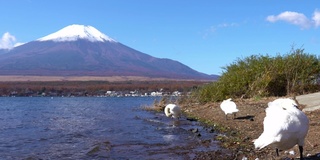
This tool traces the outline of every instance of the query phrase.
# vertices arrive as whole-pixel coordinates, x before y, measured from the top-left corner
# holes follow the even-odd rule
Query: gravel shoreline
[[[218,158],[229,159],[237,159],[241,160],[243,159],[254,160],[258,158],[259,160],[278,159],[294,159],[299,158],[298,145],[289,150],[280,152],[280,156],[277,157],[274,149],[267,147],[259,151],[255,151],[252,141],[260,136],[263,131],[263,120],[265,116],[265,110],[268,102],[272,101],[277,98],[264,98],[266,99],[254,100],[251,99],[247,100],[238,99],[233,101],[237,104],[239,111],[237,114],[236,119],[232,119],[231,115],[227,121],[224,114],[220,108],[220,103],[194,104],[188,104],[180,105],[188,117],[192,117],[201,121],[210,126],[214,126],[215,131],[219,133],[214,139],[220,141],[220,146],[225,149],[223,152],[219,151],[215,151],[208,153],[199,153],[196,159],[214,159]],[[305,141],[304,150],[304,157],[309,160],[320,160],[320,110],[317,110],[309,112],[305,112],[310,121],[309,131]],[[303,109],[303,106],[298,106],[302,109]]]

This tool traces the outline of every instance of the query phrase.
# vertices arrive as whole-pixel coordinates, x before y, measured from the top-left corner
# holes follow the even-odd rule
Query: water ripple
[[[203,139],[212,139],[213,134],[207,134],[204,128],[196,122],[187,121],[186,118],[178,121],[165,117],[163,113],[154,113],[141,110],[139,106],[148,106],[154,102],[155,98],[95,98],[91,97],[73,98],[56,98],[52,99],[48,97],[31,97],[27,98],[21,97],[2,97],[0,101],[0,159],[106,159],[147,159],[165,159],[169,156],[176,159],[187,159],[191,156],[186,154],[197,150],[201,151],[207,149],[212,150],[217,148],[211,147],[201,147],[201,142]],[[189,131],[194,128],[198,128],[202,135],[202,139],[191,131]],[[208,141],[209,146],[216,146],[216,144]]]

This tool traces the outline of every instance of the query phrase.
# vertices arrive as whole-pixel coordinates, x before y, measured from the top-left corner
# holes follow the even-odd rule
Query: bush
[[[295,49],[292,47],[291,52],[283,56],[278,55],[274,57],[270,57],[269,55],[254,55],[241,59],[238,58],[234,63],[222,68],[223,72],[219,80],[210,84],[203,86],[193,93],[192,95],[201,102],[216,101],[220,101],[229,97],[236,98],[250,98],[257,97],[276,96],[295,95],[314,91],[319,89],[318,84],[316,83],[319,77],[320,69],[320,63],[318,58],[314,55],[304,53],[304,49]]]

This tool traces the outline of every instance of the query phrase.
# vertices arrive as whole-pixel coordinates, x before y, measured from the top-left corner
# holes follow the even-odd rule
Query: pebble
[[[198,133],[199,132],[198,128],[194,128],[196,129],[192,129],[190,130],[194,133]]]
[[[248,160],[248,158],[247,157],[243,157],[242,160]]]
[[[290,151],[289,152],[290,155],[294,155],[296,153],[292,150]]]
[[[283,152],[286,154],[293,155],[296,153],[292,150],[291,151],[287,151]]]

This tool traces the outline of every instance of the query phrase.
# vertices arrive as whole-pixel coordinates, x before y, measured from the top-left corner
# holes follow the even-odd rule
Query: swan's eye
[[[285,110],[287,109],[282,107],[283,110]]]

